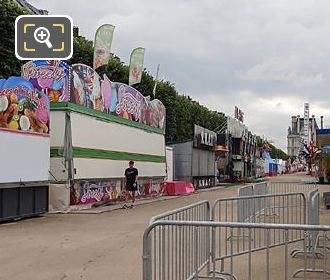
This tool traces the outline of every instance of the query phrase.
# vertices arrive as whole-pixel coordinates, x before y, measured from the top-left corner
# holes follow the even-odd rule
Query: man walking
[[[126,195],[126,201],[130,199],[132,199],[132,203],[129,207],[127,204],[124,204],[123,208],[132,208],[134,207],[135,197],[135,192],[137,189],[138,169],[134,167],[134,161],[130,161],[129,163],[129,167],[125,170],[125,175],[126,181],[125,185]]]

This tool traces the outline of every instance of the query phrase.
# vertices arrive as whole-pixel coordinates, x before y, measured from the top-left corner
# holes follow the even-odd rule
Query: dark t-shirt
[[[132,168],[127,168],[125,171],[126,181],[126,185],[129,186],[133,186],[133,185],[135,182],[136,178],[138,175],[138,169],[134,168],[130,169]]]

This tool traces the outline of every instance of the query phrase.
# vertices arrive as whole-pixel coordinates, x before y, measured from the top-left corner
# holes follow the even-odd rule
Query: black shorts
[[[131,184],[127,185],[126,186],[126,191],[136,192],[135,191],[137,190],[135,186],[133,185],[129,185]]]

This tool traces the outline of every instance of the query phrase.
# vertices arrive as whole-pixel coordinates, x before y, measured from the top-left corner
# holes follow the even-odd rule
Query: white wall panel
[[[72,112],[71,117],[73,144],[74,147],[79,147],[93,149],[107,150],[125,152],[144,154],[165,156],[165,142],[164,135],[148,132],[144,130],[116,123],[102,121],[90,116]]]
[[[74,158],[74,167],[76,168],[76,172],[75,179],[88,178],[109,178],[124,177],[124,172],[128,165],[127,161],[100,159],[78,158]],[[135,161],[135,166],[139,171],[139,176],[144,177],[166,177],[166,166],[165,162],[163,163],[145,162],[141,162]]]
[[[51,111],[50,131],[51,141],[51,143],[50,141],[52,147],[63,147],[64,143],[65,123],[65,112],[63,111]]]
[[[0,183],[18,182],[21,181],[25,182],[34,181],[47,181],[49,176],[50,156],[50,138],[37,135],[19,133],[12,131],[6,131],[0,130],[0,153],[1,157],[0,170]]]

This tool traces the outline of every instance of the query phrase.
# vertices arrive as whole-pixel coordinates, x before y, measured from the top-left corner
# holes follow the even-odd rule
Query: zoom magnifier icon
[[[46,44],[49,49],[53,47],[49,39],[50,39],[50,33],[48,29],[44,27],[38,27],[34,32],[34,38],[38,43],[42,43]]]

